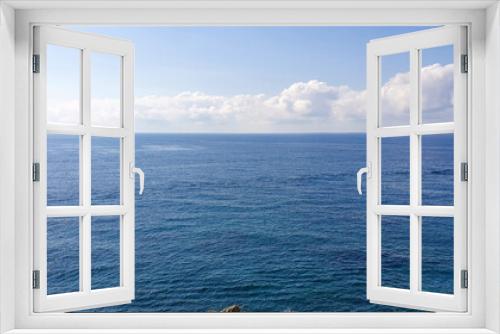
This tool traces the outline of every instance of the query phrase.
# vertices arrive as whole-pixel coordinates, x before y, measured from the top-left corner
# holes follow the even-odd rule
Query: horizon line
[[[356,131],[348,132],[148,132],[136,131],[135,134],[171,134],[182,135],[197,134],[220,135],[305,135],[326,134],[366,134],[366,132],[354,132]]]

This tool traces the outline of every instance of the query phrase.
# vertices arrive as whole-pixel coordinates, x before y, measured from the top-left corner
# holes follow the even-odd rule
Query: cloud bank
[[[353,90],[346,85],[336,86],[315,79],[310,81],[294,83],[274,96],[264,94],[223,96],[206,94],[201,92],[184,92],[171,96],[144,96],[136,98],[135,109],[136,129],[140,132],[337,132],[364,131],[366,112],[366,90]],[[453,65],[435,64],[422,68],[423,109],[434,122],[444,120],[452,108],[453,92]],[[398,73],[384,84],[381,89],[381,102],[384,119],[396,123],[407,120],[410,94],[408,73]],[[109,99],[92,100],[92,117],[100,125],[116,122],[119,106],[117,102]],[[49,120],[57,122],[70,122],[78,104],[74,101],[49,101]]]

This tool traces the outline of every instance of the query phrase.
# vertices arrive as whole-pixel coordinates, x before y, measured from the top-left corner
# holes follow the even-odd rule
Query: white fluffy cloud
[[[136,100],[136,119],[139,126],[153,122],[158,122],[172,131],[216,131],[237,132],[241,131],[256,132],[279,131],[326,131],[334,126],[334,130],[342,130],[342,122],[351,122],[355,125],[364,118],[364,99],[365,93],[352,90],[345,86],[330,86],[326,83],[314,80],[295,83],[278,94],[273,96],[267,96],[263,94],[251,95],[220,96],[210,95],[198,92],[186,92],[173,96],[149,96],[141,97]]]
[[[422,68],[421,76],[422,96],[422,110],[426,121],[437,122],[450,120],[447,116],[451,111],[453,100],[453,64],[444,65],[434,64]],[[384,84],[381,90],[381,101],[382,117],[388,120],[384,125],[399,125],[409,120],[410,82],[408,73],[398,73]]]
[[[211,95],[200,92],[185,92],[171,96],[145,96],[136,98],[135,109],[136,127],[138,131],[175,132],[261,132],[360,131],[365,129],[366,95],[365,90],[355,90],[345,86],[333,86],[321,81],[313,80],[306,82],[298,82],[291,85],[278,94],[270,96],[265,94],[225,96]],[[433,112],[435,122],[439,121],[443,114],[450,110],[452,101],[453,66],[435,64],[422,69],[423,99],[423,108]],[[408,111],[410,89],[408,73],[398,73],[384,84],[381,90],[382,108],[386,117],[396,120],[403,118]],[[101,125],[117,120],[118,104],[110,99],[94,100],[92,106],[94,118]],[[71,120],[69,110],[75,110],[76,101],[50,101],[49,106],[49,119],[63,121]]]

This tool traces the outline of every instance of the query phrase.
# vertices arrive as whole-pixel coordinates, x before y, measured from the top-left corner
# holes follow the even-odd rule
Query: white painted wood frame
[[[371,41],[367,48],[367,92],[368,96],[367,125],[367,163],[372,169],[367,180],[367,297],[373,303],[436,311],[450,311],[463,312],[467,311],[467,289],[461,286],[461,271],[467,269],[467,182],[461,180],[461,163],[467,163],[467,73],[462,73],[461,60],[463,55],[467,55],[467,28],[459,26],[446,26],[438,28],[384,38]],[[453,122],[447,123],[422,124],[422,99],[420,79],[421,67],[421,51],[425,49],[453,45],[453,88]],[[424,216],[433,217],[454,217],[453,248],[454,259],[453,294],[427,292],[422,290],[422,220]],[[422,136],[430,134],[454,134],[454,206],[430,206],[422,205],[421,154]],[[380,95],[382,82],[381,77],[381,62],[382,56],[407,53],[409,57],[409,86],[410,90],[409,105],[409,126],[383,127]],[[409,217],[409,289],[382,286],[382,219],[384,215]],[[384,205],[381,200],[382,146],[382,139],[388,137],[409,137],[409,162],[410,167],[409,180],[409,205]]]
[[[134,298],[134,180],[128,169],[134,162],[133,68],[133,46],[130,42],[50,27],[34,27],[34,53],[40,56],[40,72],[33,75],[34,109],[34,161],[40,163],[40,181],[34,183],[34,235],[33,270],[40,270],[40,288],[34,290],[34,312],[61,311],[72,311],[128,303]],[[47,124],[47,45],[55,45],[79,50],[80,58],[80,125]],[[47,219],[53,217],[77,217],[80,221],[79,234],[80,246],[79,291],[47,295]],[[79,206],[47,206],[47,136],[53,134],[78,136],[80,143],[79,176],[80,192]],[[119,128],[94,127],[91,123],[91,54],[94,52],[117,55],[121,62],[121,111]],[[120,216],[120,286],[101,289],[92,289],[91,218],[110,215]],[[91,166],[92,136],[112,137],[120,139],[120,205],[92,205],[91,200],[92,170]]]

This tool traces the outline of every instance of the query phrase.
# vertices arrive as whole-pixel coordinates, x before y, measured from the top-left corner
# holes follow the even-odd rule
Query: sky
[[[137,132],[226,132],[230,133],[321,132],[363,132],[366,126],[366,75],[366,44],[373,39],[424,29],[429,27],[130,27],[68,27],[72,29],[133,41],[135,49],[135,116]],[[79,86],[78,53],[55,47],[48,55],[48,102],[49,122],[74,122],[76,115]],[[92,55],[92,118],[95,125],[115,125],[119,114],[118,90],[119,80],[118,59],[101,55]],[[434,120],[443,118],[450,108],[451,77],[450,48],[439,48],[428,52],[423,60],[422,78],[427,84],[423,107],[434,111]],[[409,94],[408,75],[409,59],[407,54],[388,57],[382,66],[382,103],[389,124],[405,123]]]

